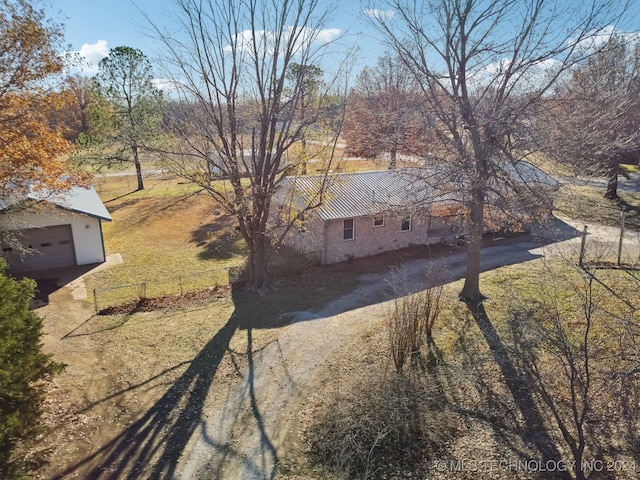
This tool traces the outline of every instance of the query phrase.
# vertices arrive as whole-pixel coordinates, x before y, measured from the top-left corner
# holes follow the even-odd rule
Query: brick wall
[[[373,255],[386,251],[390,251],[405,248],[411,245],[418,245],[439,242],[441,237],[428,237],[428,217],[413,217],[411,223],[411,229],[407,231],[401,231],[402,217],[383,216],[384,226],[374,226],[374,217],[360,217],[354,219],[355,232],[353,240],[343,240],[344,226],[343,220],[331,221],[327,223],[325,254],[325,263],[333,263],[348,260],[348,259]]]

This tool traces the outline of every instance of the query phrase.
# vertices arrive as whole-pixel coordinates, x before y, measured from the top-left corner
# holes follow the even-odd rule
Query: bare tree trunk
[[[397,167],[397,149],[395,145],[391,148],[390,155],[390,159],[389,168],[390,170],[398,168]]]
[[[246,286],[246,290],[255,291],[261,295],[267,292],[273,288],[273,284],[268,266],[268,239],[263,233],[255,232],[255,239],[249,247],[248,271],[249,277]]]
[[[307,175],[307,165],[308,161],[307,150],[307,145],[306,138],[302,138],[301,142],[302,150],[302,155],[301,155],[303,160],[302,165],[300,172],[300,175]]]
[[[137,191],[140,191],[144,189],[141,166],[139,156],[139,150],[137,145],[133,145],[131,147],[134,159],[134,163],[136,171],[137,183]]]
[[[485,299],[480,290],[480,283],[479,279],[483,229],[484,221],[484,196],[482,190],[477,187],[473,189],[473,195],[474,201],[470,208],[470,228],[468,233],[467,246],[467,256],[465,282],[459,296],[461,300],[467,303],[478,303]]]
[[[618,165],[615,163],[610,163],[608,167],[607,174],[607,189],[605,194],[605,198],[612,200],[616,200],[619,198],[617,193],[618,185]]]

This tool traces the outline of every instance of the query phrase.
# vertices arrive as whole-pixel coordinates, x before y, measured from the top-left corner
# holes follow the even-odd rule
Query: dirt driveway
[[[282,328],[267,342],[255,342],[253,328],[242,325],[241,319],[229,320],[192,361],[177,385],[173,383],[153,408],[142,415],[120,435],[100,449],[103,454],[97,466],[90,470],[90,478],[273,479],[286,453],[283,449],[289,419],[297,414],[304,399],[323,381],[322,366],[340,349],[377,322],[385,312],[386,302],[391,296],[388,273],[361,275],[354,289],[316,311],[289,312],[284,319],[291,323]],[[559,222],[551,234],[559,241],[543,246],[538,240],[515,241],[484,248],[481,267],[486,270],[546,256],[576,252],[580,243],[579,232],[583,226]],[[246,358],[234,365],[238,374],[222,384],[203,377],[202,371],[216,368],[225,353],[214,350],[219,342],[228,345],[232,337],[239,334],[246,336]],[[431,262],[446,262],[447,282],[464,277],[466,253],[458,250],[447,257],[435,260],[414,260],[403,267],[407,282],[419,289],[425,272]],[[591,237],[617,242],[617,230],[605,227],[590,227]],[[78,352],[79,356],[92,354],[90,340],[86,339]],[[91,385],[97,372],[85,371],[86,383]],[[70,469],[60,477],[70,478],[78,475],[78,470]],[[159,418],[173,428],[157,428]],[[179,389],[192,395],[175,399]],[[636,241],[632,234],[627,241]],[[78,311],[82,317],[88,312]],[[228,353],[234,354],[232,345]]]
[[[350,292],[318,311],[290,312],[292,323],[283,329],[277,338],[251,358],[243,376],[244,380],[216,410],[209,411],[186,446],[177,471],[177,478],[270,479],[275,477],[278,465],[283,459],[282,447],[286,436],[287,419],[296,414],[301,401],[313,392],[315,382],[322,381],[323,376],[318,374],[323,364],[355,336],[359,335],[384,315],[387,301],[390,297],[389,274],[361,275],[359,284]],[[484,249],[482,259],[483,271],[550,255],[575,255],[580,244],[581,225],[558,222],[553,231],[545,233],[554,236],[559,241],[543,246],[537,241],[513,242]],[[465,272],[465,252],[459,252],[434,262],[446,262],[448,282],[462,278]],[[425,272],[432,261],[418,260],[406,265],[404,271],[409,285],[421,286]],[[616,229],[591,225],[589,239],[617,242],[618,233]],[[634,235],[629,235],[628,242],[635,242]]]

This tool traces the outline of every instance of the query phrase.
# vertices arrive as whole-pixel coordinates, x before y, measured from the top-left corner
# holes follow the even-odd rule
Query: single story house
[[[320,206],[308,212],[285,236],[284,243],[322,264],[328,264],[416,245],[422,245],[441,242],[445,236],[453,236],[462,229],[459,216],[437,206],[445,207],[451,203],[450,198],[440,192],[437,199],[433,194],[433,190],[424,179],[417,175],[417,171],[408,169],[372,171],[333,175],[329,176],[318,175],[287,177],[281,182],[274,198],[276,212],[281,216],[290,217],[302,206],[315,201],[313,197],[323,190],[322,199],[318,198]]]
[[[94,188],[75,187],[63,194],[46,195],[42,193],[27,194],[25,200],[8,202],[0,200],[0,229],[16,232],[15,238],[26,248],[26,253],[7,245],[2,245],[2,255],[7,261],[12,274],[23,274],[34,271],[67,266],[95,264],[104,262],[106,258],[101,222],[113,220]],[[26,208],[16,208],[17,204],[27,204],[31,205]]]
[[[274,230],[285,229],[287,224],[307,205],[319,205],[304,214],[285,235],[283,242],[323,265],[418,245],[424,245],[453,240],[458,235],[464,233],[464,178],[454,178],[434,168],[411,168],[364,172],[286,177],[281,181],[273,198]],[[551,213],[547,201],[558,187],[557,182],[528,162],[503,165],[502,174],[496,177],[492,190],[513,192],[507,205],[498,205],[489,197],[487,203],[487,229],[493,229],[501,222],[499,211],[502,206],[517,216],[524,212],[531,213],[527,206],[541,204],[540,210],[533,215],[541,218]],[[499,195],[504,204],[509,195]],[[499,219],[491,222],[492,215]]]

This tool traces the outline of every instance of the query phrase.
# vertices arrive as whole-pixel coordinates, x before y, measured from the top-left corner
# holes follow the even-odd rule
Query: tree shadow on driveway
[[[260,364],[263,360],[255,349],[253,333],[255,329],[281,327],[289,322],[282,322],[269,310],[256,309],[263,301],[248,301],[248,294],[235,285],[232,294],[235,310],[223,326],[192,359],[187,368],[150,409],[121,433],[85,459],[69,467],[55,478],[77,476],[88,479],[185,478],[237,478],[226,471],[230,465],[240,465],[244,478],[273,479],[280,460],[272,428],[267,428],[280,413],[279,407],[259,394],[262,385],[270,380],[269,369]],[[222,423],[213,425],[204,409],[214,385],[214,379],[234,337],[240,331],[246,332],[246,352],[242,352],[248,362],[240,373],[242,385],[227,398],[222,412],[213,412]],[[387,299],[380,294],[389,290],[389,285],[382,282],[375,288],[355,288],[329,300],[317,314],[308,318],[321,319],[362,306],[375,304]],[[524,244],[488,256],[485,269],[532,259],[539,256],[530,253]],[[236,428],[253,428],[259,441],[248,454],[234,445],[233,437],[225,434]],[[189,444],[195,436],[208,447],[194,454]],[[286,370],[287,364],[278,357],[275,363]],[[425,274],[418,264],[414,273],[418,276]],[[455,261],[464,264],[464,255],[458,254]],[[193,459],[193,455],[206,457]],[[452,278],[460,276],[451,272]],[[293,389],[297,385],[286,385]]]
[[[188,367],[154,405],[141,417],[120,434],[104,445],[97,451],[80,462],[68,468],[55,478],[64,478],[68,476],[78,476],[89,479],[173,478],[176,474],[176,468],[188,442],[201,423],[203,416],[203,408],[217,371],[242,320],[243,312],[241,307],[236,309],[225,324],[207,343],[190,362]]]

